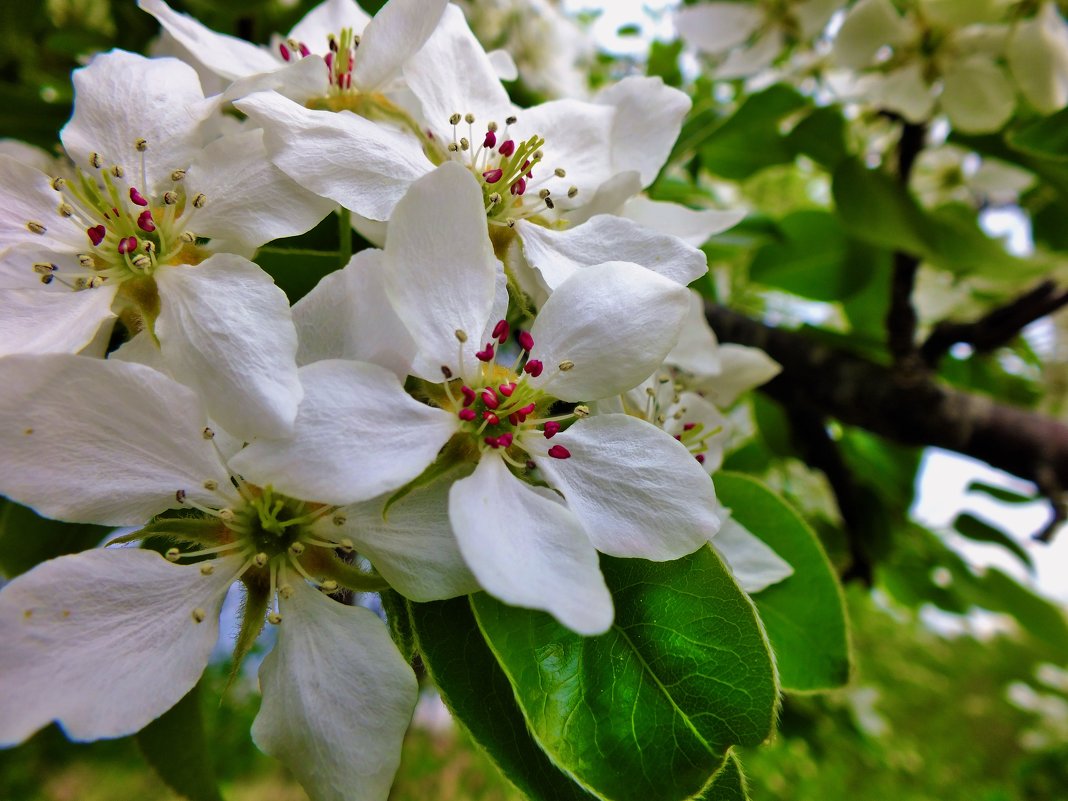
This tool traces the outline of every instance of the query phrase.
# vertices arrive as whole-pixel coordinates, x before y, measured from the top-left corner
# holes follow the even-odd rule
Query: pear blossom
[[[0,468],[0,492],[55,518],[145,528],[126,538],[165,537],[176,543],[164,554],[129,547],[94,550],[45,562],[0,590],[0,630],[6,644],[0,656],[0,679],[9,690],[0,699],[0,746],[17,744],[54,719],[76,741],[122,736],[139,730],[183,697],[198,680],[217,638],[220,607],[231,583],[241,582],[247,601],[234,658],[243,657],[266,621],[278,628],[277,644],[261,666],[262,705],[252,735],[263,750],[287,762],[313,799],[385,799],[399,760],[400,744],[418,695],[416,679],[375,614],[326,597],[340,588],[374,590],[392,584],[419,601],[465,594],[477,588],[455,545],[443,510],[447,485],[424,486],[391,507],[387,522],[382,499],[342,506],[298,499],[244,478],[230,439],[215,436],[203,406],[190,389],[143,365],[62,354],[0,358],[0,438],[6,458]],[[368,557],[379,570],[372,574],[337,557],[338,550]]]
[[[411,487],[452,470],[447,510],[461,554],[481,586],[506,603],[546,610],[580,634],[603,633],[613,619],[612,601],[598,567],[597,553],[661,560],[676,558],[703,546],[718,528],[714,487],[686,447],[653,425],[626,414],[592,415],[586,402],[622,393],[646,377],[673,347],[688,309],[687,289],[633,263],[609,262],[578,270],[549,297],[528,330],[514,331],[506,319],[501,267],[493,253],[479,183],[460,165],[448,162],[414,184],[394,212],[382,259],[386,295],[416,347],[408,385],[423,403],[420,415],[393,435],[393,449],[380,463],[426,471]],[[337,359],[307,365],[334,373],[335,390],[328,394],[307,390],[293,435],[282,442],[253,442],[241,454],[240,469],[250,482],[270,474],[277,490],[330,502],[382,490],[373,471],[354,469],[353,461],[360,458],[359,430],[379,423],[347,400],[359,387]],[[283,475],[319,442],[333,446],[320,471]],[[407,392],[382,393],[379,414],[413,403]]]
[[[226,96],[235,98],[258,88],[273,88],[301,103],[337,111],[346,109],[370,116],[402,121],[404,113],[382,94],[395,88],[403,62],[420,48],[437,25],[448,0],[389,0],[372,19],[354,0],[325,0],[310,11],[285,37],[274,35],[269,49],[213,31],[190,16],[173,11],[163,0],[139,0],[139,6],[157,19],[166,31],[207,69],[235,84]]]
[[[273,163],[304,185],[367,219],[387,221],[412,182],[447,160],[463,165],[477,180],[495,249],[529,294],[544,297],[577,269],[610,260],[634,262],[684,284],[707,272],[705,257],[694,245],[612,213],[588,213],[584,198],[594,199],[598,189],[623,173],[635,173],[637,190],[653,181],[669,154],[691,101],[657,78],[629,77],[601,92],[590,102],[560,99],[523,110],[512,105],[491,60],[470,31],[459,7],[448,7],[437,30],[403,68],[406,84],[421,105],[420,140],[360,117],[308,109],[274,92],[257,92],[234,103],[263,129]],[[524,280],[518,271],[531,268],[536,272]]]
[[[1068,24],[1059,11],[1056,2],[1044,1],[1034,17],[1016,22],[1006,48],[1006,57],[1014,79],[1025,98],[1042,114],[1051,114],[1068,105]]]
[[[51,176],[8,156],[0,155],[0,277],[7,311],[0,325],[0,353],[81,351],[118,318],[132,334],[147,329],[158,343],[168,372],[202,392],[216,420],[245,438],[291,427],[301,392],[292,359],[297,343],[286,297],[246,255],[268,240],[307,231],[328,212],[332,204],[295,184],[266,160],[261,130],[248,130],[214,139],[209,132],[218,104],[203,97],[195,71],[175,59],[152,59],[114,50],[74,73],[76,98],[74,114],[60,135],[74,166],[66,175]]]
[[[785,2],[764,1],[755,3],[712,2],[678,8],[674,20],[679,36],[692,48],[720,59],[712,73],[720,79],[747,78],[771,65],[782,53],[788,44],[809,42],[824,30],[835,11],[843,5],[842,0],[789,0]]]
[[[920,0],[915,10],[901,14],[889,0],[861,0],[849,10],[835,40],[834,59],[842,68],[866,71],[843,89],[846,95],[862,99],[881,108],[901,114],[909,123],[927,122],[939,107],[956,129],[974,134],[999,130],[1010,118],[1016,106],[1016,90],[1001,62],[1009,33],[1008,26],[999,23],[1004,3],[974,3],[969,0]]]

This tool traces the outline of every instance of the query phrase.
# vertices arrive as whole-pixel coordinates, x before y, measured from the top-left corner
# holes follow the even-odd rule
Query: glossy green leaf
[[[1054,114],[1026,125],[1007,134],[1005,139],[1014,149],[1046,159],[1061,161],[1068,161],[1068,109],[1062,109]]]
[[[834,214],[817,210],[803,210],[788,215],[779,222],[781,240],[765,244],[756,254],[750,266],[750,276],[754,281],[782,289],[797,295],[817,300],[833,301],[848,297],[863,285],[868,277],[867,266],[850,258],[850,246],[843,228]]]
[[[740,761],[735,753],[731,753],[722,768],[715,776],[712,781],[699,795],[695,797],[694,801],[749,801],[747,785]]]
[[[834,172],[832,188],[836,209],[846,229],[859,239],[891,250],[903,250],[917,255],[927,253],[929,248],[925,238],[925,224],[924,213],[904,188],[885,172],[867,169],[858,159],[846,159]]]
[[[780,84],[748,97],[733,115],[712,129],[700,140],[699,151],[702,164],[708,171],[726,178],[738,180],[747,178],[765,167],[792,162],[795,157],[794,150],[787,142],[779,127],[781,120],[788,115],[804,107],[808,101],[794,89]]]
[[[429,603],[407,603],[409,625],[423,663],[454,717],[501,770],[504,775],[532,801],[592,801],[593,797],[555,766],[532,737],[507,679],[487,645],[476,623],[467,597]]]
[[[177,704],[138,733],[136,739],[142,753],[163,781],[174,791],[190,801],[222,801],[209,753],[201,708],[200,684],[198,684]]]
[[[111,529],[104,526],[61,522],[39,516],[33,510],[0,497],[0,574],[10,579],[26,571],[43,561],[63,555],[89,549],[99,544]]]
[[[771,733],[777,705],[778,689],[768,643],[752,603],[711,548],[705,548],[687,557],[664,563],[602,557],[601,566],[615,603],[616,621],[608,633],[595,637],[580,637],[544,613],[507,606],[484,594],[472,596],[472,606],[486,639],[513,686],[517,700],[537,740],[559,766],[610,801],[676,801],[695,795],[720,767],[731,744],[758,744]]]
[[[834,106],[825,106],[816,109],[801,120],[786,137],[787,144],[797,155],[804,155],[830,170],[834,170],[849,154],[846,139],[846,122],[839,109]]]
[[[753,596],[776,656],[781,685],[785,690],[814,691],[841,686],[848,681],[850,672],[850,651],[847,620],[841,588],[818,538],[804,520],[783,500],[756,479],[742,474],[721,471],[715,475],[716,494],[738,522],[768,545],[795,569],[791,576]]]
[[[1033,563],[1029,553],[1007,534],[984,520],[968,512],[958,514],[952,525],[962,536],[973,541],[999,545],[1014,554],[1028,567],[1033,567]]]
[[[255,262],[274,279],[276,283],[286,294],[291,304],[295,303],[312,290],[323,276],[338,269],[338,256],[336,252],[331,252],[264,247],[259,250],[255,257]]]

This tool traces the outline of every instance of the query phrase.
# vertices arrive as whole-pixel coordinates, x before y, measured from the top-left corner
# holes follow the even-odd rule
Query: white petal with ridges
[[[754,594],[789,577],[794,571],[792,567],[765,543],[732,518],[727,518],[711,544],[727,563],[742,589],[749,594]]]
[[[564,625],[583,635],[604,633],[612,623],[614,612],[611,598],[599,568],[598,557],[577,518],[561,504],[512,475],[500,456],[487,452],[472,475],[454,483],[449,496],[449,514],[461,551],[475,576],[488,593],[509,604],[548,611]]]
[[[34,248],[55,249],[62,251],[75,251],[81,247],[88,247],[90,243],[85,231],[71,218],[63,218],[56,212],[61,196],[51,188],[51,177],[32,166],[18,162],[12,156],[0,154],[0,254],[13,246],[21,245]],[[44,234],[33,233],[27,226],[31,222],[44,226]],[[31,263],[27,262],[26,269],[30,269]]]
[[[553,291],[577,270],[607,261],[632,262],[662,275],[680,284],[688,284],[708,271],[705,254],[674,236],[659,233],[622,217],[606,214],[595,216],[583,224],[570,229],[556,230],[523,220],[516,224],[527,262],[538,271],[547,286]]]
[[[308,12],[290,32],[286,38],[306,44],[312,52],[324,55],[329,51],[328,35],[339,36],[343,28],[351,28],[356,35],[361,34],[371,18],[354,0],[325,0]]]
[[[256,248],[274,239],[301,234],[313,227],[336,206],[333,202],[303,188],[270,163],[263,142],[263,130],[256,129],[216,139],[203,150],[189,170],[186,179],[190,194],[203,193],[206,198],[205,211],[198,211],[192,227],[198,235],[219,238],[251,248]]]
[[[362,35],[352,76],[353,84],[363,91],[370,92],[378,90],[392,78],[396,76],[404,62],[421,48],[436,28],[447,4],[447,0],[389,0],[366,26]]]
[[[569,509],[579,518],[595,548],[610,555],[662,561],[679,558],[701,547],[719,528],[718,504],[710,478],[686,447],[655,425],[625,414],[607,414],[583,418],[545,444],[561,445],[571,453],[570,458],[559,459],[535,452],[531,455],[552,486],[563,493]]]
[[[620,213],[627,218],[649,229],[677,237],[692,247],[699,247],[711,237],[736,225],[747,215],[745,210],[692,209],[672,202],[654,201],[643,195],[626,200]]]
[[[456,474],[451,473],[424,487],[417,488],[395,503],[383,514],[388,494],[368,502],[342,508],[346,523],[338,527],[327,517],[321,524],[327,537],[348,536],[359,553],[367,557],[393,588],[411,600],[422,602],[449,598],[476,592],[481,588],[463,558],[449,520],[448,493]]]
[[[691,107],[691,102],[686,93],[666,85],[660,77],[629,76],[598,93],[595,102],[614,108],[610,143],[613,174],[628,170],[638,170],[643,185],[651,184],[667,159],[678,137],[684,119]]]
[[[477,341],[493,310],[497,264],[489,238],[481,191],[468,170],[450,161],[415,183],[398,205],[389,226],[385,250],[386,294],[416,343],[418,353],[413,373],[433,382],[442,380],[441,366],[448,366],[456,376],[470,374],[478,363],[473,356],[484,344]],[[461,347],[455,331],[460,330],[468,337],[463,346],[464,364],[459,363]]]
[[[111,307],[118,287],[106,285],[76,292],[64,289],[54,291],[41,287],[8,290],[3,293],[5,311],[0,319],[0,356],[16,353],[78,353],[92,341],[103,324],[114,317]]]
[[[697,291],[691,290],[689,294],[689,307],[687,319],[683,326],[677,343],[665,359],[665,363],[682,369],[697,376],[716,375],[722,370],[718,340],[708,323],[704,313],[704,299]]]
[[[138,181],[143,157],[148,186],[137,187],[147,197],[165,185],[170,188],[170,175],[175,169],[188,167],[205,142],[205,123],[216,108],[216,102],[205,100],[196,71],[179,60],[171,58],[151,59],[117,49],[94,57],[88,66],[74,71],[72,76],[76,98],[72,117],[60,133],[64,147],[78,165],[90,171],[89,154],[97,151],[107,168],[116,163],[124,169],[128,182]],[[137,138],[145,138],[149,148],[142,154],[134,148]]]
[[[325,275],[315,287],[293,307],[293,318],[297,328],[299,344],[297,362],[302,365],[326,359],[343,359],[370,362],[388,368],[402,379],[407,375],[415,354],[415,345],[408,331],[394,311],[385,293],[385,264],[382,251],[367,249],[356,253],[345,268]]]
[[[781,366],[760,349],[725,342],[718,347],[721,366],[719,373],[695,383],[695,388],[699,389],[703,395],[720,408],[725,408],[733,403],[744,393],[769,381],[781,371]]]
[[[296,364],[297,339],[287,298],[266,272],[240,256],[218,253],[196,266],[162,267],[156,274],[162,308],[155,327],[166,368],[174,377],[199,391],[213,419],[218,420],[229,432],[249,440],[259,436],[279,436],[290,432],[301,396]]]
[[[0,747],[15,745],[55,719],[73,740],[83,741],[124,736],[138,731],[179,701],[198,681],[218,637],[218,618],[225,593],[240,562],[221,562],[212,576],[203,576],[198,566],[176,566],[155,552],[133,548],[94,550],[46,561],[0,590],[0,686]]]
[[[715,54],[724,52],[743,43],[758,30],[765,20],[765,14],[758,8],[749,5],[730,2],[713,2],[677,10],[675,17],[675,27],[684,42],[699,51]]]
[[[690,304],[688,289],[647,269],[624,262],[610,262],[578,270],[557,288],[542,307],[531,328],[534,346],[530,357],[543,361],[544,373],[529,383],[562,400],[595,400],[619,394],[637,385],[657,368],[677,341]],[[575,365],[565,372],[558,368],[565,360]]]
[[[238,38],[218,33],[208,28],[189,15],[176,12],[161,0],[138,0],[138,5],[157,19],[164,28],[195,58],[211,71],[226,79],[231,80],[258,73],[268,72],[281,68],[282,62],[265,49]]]
[[[262,439],[252,443],[230,461],[232,467],[255,484],[268,485],[291,496],[333,504],[351,504],[397,489],[420,474],[433,460],[460,423],[456,416],[416,401],[406,393],[397,377],[385,368],[361,362],[325,360],[302,367],[299,374],[305,392],[291,437],[273,440]]]
[[[290,582],[294,591],[291,598],[282,602],[277,644],[264,660],[259,673],[263,701],[251,731],[257,746],[287,764],[309,795],[317,801],[384,801],[400,760],[401,747],[418,695],[417,679],[391,640],[382,621],[367,609],[340,604],[293,576]]]
[[[189,499],[216,505],[219,497],[202,486],[207,479],[229,487],[229,474],[202,433],[209,421],[195,393],[162,374],[141,365],[62,354],[28,356],[10,356],[0,360],[0,465],[0,493],[56,519],[112,525],[141,525],[155,515],[178,505],[174,493],[185,489]]]
[[[310,110],[276,93],[260,91],[233,104],[265,130],[264,141],[272,162],[303,187],[335,201],[357,213],[374,220],[389,220],[396,205],[412,182],[433,169],[417,140],[392,128],[373,123],[347,111],[337,112]]]

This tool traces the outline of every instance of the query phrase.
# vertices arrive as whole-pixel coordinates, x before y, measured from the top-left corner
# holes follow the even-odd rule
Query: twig
[[[920,261],[916,256],[898,250],[894,255],[890,303],[886,319],[888,348],[898,368],[904,373],[914,372],[919,365],[916,356],[916,337],[917,317],[911,298]],[[914,163],[923,148],[926,130],[924,125],[904,122],[897,152],[897,177],[899,184],[907,188]]]
[[[1003,306],[996,308],[977,320],[968,323],[940,322],[922,345],[921,353],[925,363],[933,369],[955,343],[965,343],[973,346],[977,352],[990,352],[1009,343],[1029,324],[1063,307],[1068,304],[1068,291],[1060,291],[1052,280],[1047,280]]]

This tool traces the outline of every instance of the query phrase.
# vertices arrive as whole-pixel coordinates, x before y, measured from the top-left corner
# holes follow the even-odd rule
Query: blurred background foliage
[[[759,476],[793,502],[818,532],[840,574],[862,559],[871,573],[847,585],[857,666],[849,689],[822,696],[791,695],[784,704],[779,735],[768,746],[742,754],[753,799],[792,801],[851,799],[922,801],[1062,801],[1068,797],[1068,628],[1062,609],[996,569],[974,570],[942,531],[930,531],[910,518],[922,453],[834,423],[828,429],[855,486],[851,525],[864,531],[863,542],[852,540],[828,478],[805,463],[805,444],[790,410],[759,393],[747,402],[756,434],[731,453],[724,467]],[[979,315],[1044,276],[1064,277],[1065,216],[1068,200],[1064,145],[1047,121],[1023,114],[1004,134],[953,138],[950,143],[1028,171],[1041,179],[1019,197],[1040,250],[1035,255],[1014,256],[978,228],[976,213],[987,201],[960,206],[966,175],[921,157],[910,193],[870,167],[892,160],[899,123],[874,112],[849,118],[785,82],[747,94],[739,83],[696,79],[694,105],[670,164],[650,191],[656,197],[703,207],[743,202],[754,211],[738,226],[704,245],[712,267],[700,290],[733,308],[887,365],[891,359],[884,340],[893,248],[907,242],[925,262],[920,275],[921,325],[931,325],[946,314]],[[157,23],[126,0],[22,0],[0,3],[0,134],[52,150],[72,103],[70,72],[98,50],[120,47],[145,53],[156,34]],[[0,801],[94,801],[173,798],[142,760],[134,739],[74,746],[53,726],[17,749],[0,752]],[[480,753],[428,703],[407,740],[393,801],[510,801],[520,797]],[[248,731],[258,706],[253,672],[224,694],[227,665],[210,669],[201,696],[213,762],[228,800],[286,801],[305,798],[297,784],[250,743]],[[987,353],[953,351],[938,363],[937,375],[949,384],[1061,416],[1068,359],[1056,350],[1038,355],[1031,338],[1017,337]],[[0,572],[10,578],[51,555],[88,547],[102,536],[93,526],[49,531],[26,510],[7,504],[0,514]],[[172,4],[216,30],[261,43],[292,26],[315,2],[175,0]],[[295,302],[335,265],[336,224],[329,219],[309,234],[264,249],[257,258]],[[591,66],[593,84],[627,72],[647,72],[677,86],[683,82],[679,43],[654,43],[646,60],[600,54]],[[955,537],[999,546],[1026,565],[1034,552],[987,521],[962,513],[954,523]],[[1029,494],[978,485],[972,491],[1010,506],[1031,501]],[[537,93],[519,82],[509,87],[518,103],[538,102]],[[931,608],[948,614],[937,632],[929,623]],[[300,271],[284,250],[305,251]],[[383,3],[365,0],[360,4],[371,13]]]

